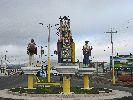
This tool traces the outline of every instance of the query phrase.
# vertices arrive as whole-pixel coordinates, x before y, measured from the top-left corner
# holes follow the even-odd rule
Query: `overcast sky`
[[[47,45],[48,30],[46,26],[49,24],[53,25],[51,32],[51,55],[56,48],[56,43],[58,38],[56,34],[57,31],[55,29],[54,24],[59,23],[59,16],[70,16],[71,22],[71,29],[74,41],[76,45],[76,59],[80,59],[81,62],[83,58],[82,53],[82,47],[85,40],[89,40],[91,42],[88,44],[93,46],[92,57],[94,57],[93,61],[109,61],[109,57],[111,53],[110,34],[104,33],[111,30],[109,29],[113,27],[113,31],[118,31],[118,33],[113,35],[114,45],[114,51],[116,55],[117,51],[120,54],[126,54],[133,53],[133,38],[132,40],[133,34],[133,0],[0,0],[0,55],[4,55],[6,50],[8,50],[7,56],[11,59],[15,59],[24,60],[28,59],[26,52],[27,45],[32,37],[38,46],[43,45],[43,46]],[[43,27],[38,24],[40,22],[44,23],[45,27]],[[53,58],[54,59],[58,58],[55,55]],[[46,57],[43,58],[46,59]]]

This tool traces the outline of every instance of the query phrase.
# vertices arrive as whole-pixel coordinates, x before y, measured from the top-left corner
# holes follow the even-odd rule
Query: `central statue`
[[[73,42],[72,35],[70,28],[70,19],[67,17],[66,16],[58,18],[60,19],[59,36],[59,38],[57,44],[57,49],[58,59],[58,63],[74,63],[75,61],[75,43]]]

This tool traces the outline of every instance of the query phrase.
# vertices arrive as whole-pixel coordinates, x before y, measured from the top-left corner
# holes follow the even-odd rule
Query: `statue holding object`
[[[85,45],[84,45],[82,50],[83,50],[84,59],[83,60],[83,65],[84,63],[86,67],[87,64],[87,67],[89,63],[90,65],[90,61],[89,56],[91,56],[91,50],[93,49],[91,45],[90,47],[88,44],[89,41],[85,41]]]

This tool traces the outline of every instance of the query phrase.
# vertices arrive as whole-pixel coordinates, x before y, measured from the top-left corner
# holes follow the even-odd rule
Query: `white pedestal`
[[[68,65],[64,66],[57,66],[56,69],[59,73],[60,74],[65,74],[66,76],[66,74],[70,75],[71,74],[76,74],[74,73],[78,72],[78,70],[79,66],[71,66]]]
[[[27,67],[21,67],[22,71],[23,69],[24,74],[31,74],[36,75],[39,69],[40,71],[41,67],[35,67],[29,66]]]
[[[83,74],[88,74],[88,75],[93,73],[96,69],[97,68],[79,68],[78,71],[78,73]]]

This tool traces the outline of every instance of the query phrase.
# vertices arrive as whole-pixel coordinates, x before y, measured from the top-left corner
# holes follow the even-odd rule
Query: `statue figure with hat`
[[[36,45],[33,38],[32,40],[31,38],[31,41],[28,45],[27,49],[27,53],[29,56],[29,65],[32,65],[33,63],[34,54],[38,55],[37,54],[37,49]]]
[[[90,47],[88,44],[89,41],[85,41],[85,45],[84,45],[82,50],[83,50],[84,59],[83,60],[83,64],[85,64],[85,68],[87,65],[87,68],[89,63],[90,65],[90,61],[89,56],[91,56],[91,50],[93,49],[91,45]]]

